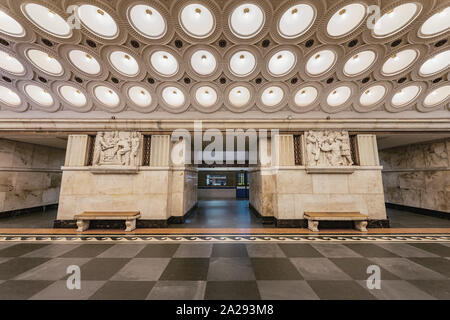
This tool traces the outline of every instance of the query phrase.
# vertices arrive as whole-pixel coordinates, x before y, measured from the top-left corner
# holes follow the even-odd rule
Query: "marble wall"
[[[65,150],[38,145],[8,140],[4,139],[0,139],[0,212],[30,208],[44,205],[57,204],[59,195],[61,180],[61,167],[64,162]]]
[[[396,204],[445,212],[450,213],[450,139],[386,149],[379,152],[381,162],[383,166],[383,182],[386,202]]]

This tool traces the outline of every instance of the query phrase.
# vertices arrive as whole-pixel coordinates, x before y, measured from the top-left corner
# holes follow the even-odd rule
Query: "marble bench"
[[[308,229],[315,232],[319,231],[318,227],[319,221],[354,221],[355,227],[358,231],[367,232],[367,223],[368,217],[358,212],[304,212],[304,218],[308,220]]]
[[[81,232],[87,230],[89,226],[91,220],[125,220],[126,227],[125,231],[133,231],[136,227],[136,221],[140,216],[140,211],[104,211],[100,212],[88,211],[74,216],[77,221],[77,228],[78,226],[77,232]]]

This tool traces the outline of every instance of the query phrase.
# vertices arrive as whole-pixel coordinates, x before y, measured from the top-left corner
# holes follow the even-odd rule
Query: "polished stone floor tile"
[[[293,264],[286,258],[251,258],[251,260],[255,276],[257,280],[303,280],[301,275]]]
[[[0,284],[0,300],[22,300],[27,299],[37,293],[41,291],[48,286],[52,284],[52,281],[42,281],[32,280],[28,281],[16,280],[9,280],[11,281],[6,281]]]
[[[67,284],[65,280],[61,280],[52,283],[51,285],[46,287],[46,288],[30,297],[30,300],[86,300],[106,282],[103,281],[81,281],[80,285],[80,289],[68,289]]]
[[[324,256],[313,247],[309,244],[279,244],[280,247],[287,257],[322,257]]]
[[[342,281],[338,280],[327,281],[319,280],[312,280],[307,282],[309,285],[318,296],[320,299],[329,300],[371,300],[375,299],[375,297],[353,280]]]
[[[59,257],[75,257],[84,258],[95,257],[97,256],[108,249],[114,245],[112,244],[82,244],[76,248],[63,254]]]
[[[333,243],[335,244],[330,244],[326,243],[328,244],[312,244],[312,247],[318,251],[324,256],[327,257],[335,258],[356,257],[360,257],[362,256],[344,245]]]
[[[450,280],[411,280],[410,283],[420,289],[426,292],[432,296],[438,299],[446,300],[450,300]]]
[[[306,281],[298,280],[281,280],[283,281],[275,280],[268,281],[266,280],[258,280],[257,283],[259,290],[260,295],[262,300],[317,300],[318,297]]]
[[[144,300],[156,282],[152,281],[108,281],[92,295],[88,299],[95,300]]]
[[[14,280],[60,280],[68,275],[67,270],[68,267],[74,265],[80,267],[89,261],[92,258],[55,258],[41,264],[34,268],[20,274]]]
[[[290,260],[300,273],[304,279],[309,280],[351,280],[352,278],[335,265],[335,264],[326,258],[290,258]]]
[[[171,258],[177,250],[179,246],[179,244],[149,244],[144,247],[136,256],[136,257],[141,258],[154,258],[158,257],[165,258]]]
[[[252,268],[252,264],[249,258],[234,258],[219,257],[215,258],[211,258],[210,261],[207,279],[209,281],[244,281],[255,280],[255,276]]]
[[[209,244],[181,244],[178,248],[173,257],[180,258],[207,258],[211,257],[213,244],[211,243],[207,243]]]
[[[378,299],[383,300],[432,300],[436,298],[423,291],[418,288],[407,281],[403,280],[382,280],[380,283],[380,289],[368,289],[366,281],[357,281],[361,286],[367,290],[374,296]]]
[[[282,258],[287,256],[284,253],[277,244],[272,244],[270,243],[264,244],[251,243],[246,245],[247,247],[248,254],[250,257],[259,258]]]
[[[375,264],[374,262],[366,258],[330,258],[330,260],[344,272],[349,275],[352,279],[357,280],[364,280],[368,278],[373,272],[368,273],[368,267]],[[400,278],[382,267],[380,266],[381,278],[383,280],[399,280]]]
[[[209,259],[205,258],[174,258],[173,257],[162,274],[159,280],[184,280],[191,281],[202,280],[206,280],[208,271],[209,263]]]
[[[82,244],[51,244],[49,245],[44,247],[30,252],[26,254],[22,255],[22,257],[32,257],[53,258],[58,257],[80,246]]]
[[[446,277],[434,271],[405,258],[371,258],[370,260],[374,262],[374,264],[378,265],[383,268],[396,275],[403,280],[437,280],[441,279],[445,281]]]
[[[0,257],[0,264],[12,259],[14,258],[12,257]]]
[[[152,289],[146,299],[153,300],[200,300],[204,298],[206,286],[206,281],[158,281]]]
[[[113,276],[110,280],[119,281],[157,281],[168,264],[170,260],[169,258],[135,258],[129,262]]]
[[[12,279],[17,276],[42,264],[50,260],[46,258],[15,258],[0,264],[0,279],[4,280],[8,280]]]
[[[257,285],[256,281],[231,281],[227,282],[221,281],[208,281],[206,286],[205,295],[205,300],[259,300],[260,296]]]
[[[244,244],[237,244],[221,243],[219,244],[217,243],[213,245],[212,257],[248,257],[248,255],[246,247]]]
[[[144,244],[118,244],[111,247],[102,253],[97,257],[104,258],[132,258],[136,256],[146,245]]]
[[[427,251],[421,249],[405,243],[384,243],[380,244],[377,244],[378,246],[391,252],[401,257],[436,257],[436,255]]]
[[[425,267],[441,274],[445,276],[450,279],[450,261],[446,259],[440,258],[411,258],[408,260],[410,260]]]
[[[411,245],[418,248],[437,255],[439,256],[446,257],[450,257],[450,247],[437,243],[415,243],[411,244]]]
[[[81,266],[81,278],[84,280],[108,280],[112,277],[130,261],[130,259],[124,258],[94,258],[89,261]]]
[[[6,242],[1,242],[0,245],[0,251],[4,249],[12,246],[17,244],[18,243],[10,242],[12,243]]]
[[[0,257],[19,257],[26,254],[44,247],[49,245],[48,244],[44,244],[24,243],[20,243],[12,246],[9,246],[1,250],[0,251]]]
[[[399,256],[375,244],[361,243],[356,243],[354,244],[346,244],[344,245],[364,257],[396,257]]]

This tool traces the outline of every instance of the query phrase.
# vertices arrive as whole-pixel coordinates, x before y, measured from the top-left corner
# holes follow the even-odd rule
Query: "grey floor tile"
[[[401,257],[436,257],[436,255],[434,254],[413,246],[406,243],[384,243],[382,244],[376,244],[380,247],[394,253],[395,254]]]
[[[36,257],[51,258],[58,257],[74,249],[79,247],[81,244],[51,244],[49,245],[44,247],[23,255],[22,257]]]
[[[446,257],[450,257],[450,247],[439,243],[413,243],[412,246],[416,247],[439,256]]]
[[[117,244],[98,255],[99,258],[132,258],[136,256],[146,245],[144,244]]]
[[[34,300],[85,300],[87,299],[104,284],[104,281],[81,281],[80,289],[68,289],[67,284],[65,280],[61,280],[53,283],[34,295],[29,299]]]
[[[47,246],[48,246],[48,244],[26,243],[19,243],[12,246],[9,246],[1,250],[0,251],[0,257],[19,257],[23,255]]]
[[[11,281],[6,281],[0,284],[0,300],[24,300],[29,298],[35,294],[39,292],[48,286],[51,285],[52,281],[39,281],[35,280],[27,281],[23,281],[9,280]]]
[[[17,276],[14,280],[54,280],[52,281],[60,280],[67,276],[67,268],[72,265],[81,266],[90,260],[90,258],[54,258],[44,263]]]
[[[427,268],[437,272],[445,276],[450,279],[450,262],[448,259],[444,259],[444,258],[439,257],[437,258],[412,258],[408,259]]]
[[[255,280],[255,276],[253,271],[251,262],[249,258],[235,258],[218,257],[210,259],[207,281],[242,281]]]
[[[380,282],[380,289],[368,289],[366,281],[357,281],[361,286],[366,289],[373,295],[378,299],[383,300],[432,300],[436,298],[423,291],[418,288],[407,281],[401,280],[384,280]]]
[[[408,281],[413,285],[426,292],[432,296],[438,299],[446,300],[450,300],[450,280],[412,280]]]
[[[173,258],[171,260],[162,274],[159,280],[170,280],[189,281],[193,281],[206,280],[208,271],[209,263],[209,259],[205,258]]]
[[[0,251],[4,249],[12,246],[18,243],[12,242],[1,242],[0,245]]]
[[[309,280],[351,280],[352,278],[344,272],[332,262],[326,258],[290,258],[291,261],[300,273],[304,279]]]
[[[244,244],[226,243],[215,243],[213,246],[212,257],[248,257],[248,255],[246,247]]]
[[[322,257],[324,256],[313,247],[309,244],[279,244],[280,247],[287,257]]]
[[[59,257],[66,257],[64,258],[75,257],[84,258],[95,257],[99,255],[114,245],[112,244],[82,244],[76,248],[63,254]]]
[[[269,281],[265,280],[261,280],[257,282],[259,290],[260,295],[262,300],[317,300],[318,297],[306,281],[298,280],[286,280],[282,281],[276,280]]]
[[[289,259],[285,258],[251,258],[254,273],[257,280],[303,280],[301,275],[296,268]]]
[[[175,253],[173,257],[180,258],[207,258],[211,257],[213,244],[211,243],[204,243],[200,244],[180,244],[180,245]]]
[[[109,280],[131,260],[127,258],[94,258],[89,261],[81,266],[81,278],[84,280]]]
[[[344,245],[364,257],[397,257],[399,256],[375,244],[363,243],[356,243],[354,244],[346,244]]]
[[[9,280],[46,262],[50,259],[47,258],[15,258],[0,264],[0,279],[5,280]]]
[[[365,280],[373,273],[368,271],[368,267],[375,263],[367,258],[330,258],[330,260],[344,272],[349,275],[352,279],[357,280]],[[381,277],[382,280],[399,280],[400,278],[394,274],[385,269],[380,265]]]
[[[169,258],[134,258],[129,262],[110,279],[116,281],[157,281],[168,264],[170,260]]]
[[[372,300],[376,298],[362,287],[355,281],[351,280],[344,281],[336,280],[327,281],[319,280],[311,280],[307,281],[309,285],[318,296],[320,299],[327,300]]]
[[[374,262],[374,264],[378,265],[399,277],[400,279],[405,280],[437,280],[441,279],[445,281],[446,277],[436,272],[405,258],[371,258],[370,260]]]
[[[259,300],[260,296],[256,281],[208,281],[206,285],[205,296],[205,300]]]
[[[251,243],[246,245],[247,247],[248,254],[250,257],[259,258],[282,258],[287,256],[284,253],[278,245],[279,244],[267,243],[260,244],[258,243]]]
[[[12,257],[0,257],[0,264],[10,260],[14,258]]]
[[[206,286],[206,281],[158,281],[152,289],[148,295],[147,299],[152,300],[200,300],[204,298]]]
[[[323,256],[328,257],[336,258],[355,257],[360,257],[362,256],[344,245],[335,243],[333,244],[325,243],[323,244],[312,244],[312,247],[319,251]]]
[[[171,258],[177,250],[179,246],[179,244],[148,244],[140,251],[136,257],[141,258],[151,258],[155,257],[167,258]]]
[[[156,282],[152,281],[107,281],[107,282],[92,295],[91,295],[89,299],[94,300],[144,300]]]

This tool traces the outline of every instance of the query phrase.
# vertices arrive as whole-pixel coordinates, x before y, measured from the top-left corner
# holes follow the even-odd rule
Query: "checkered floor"
[[[309,244],[287,243],[182,243],[160,244],[137,243],[117,244],[112,243],[92,244],[70,243],[66,244],[44,243],[24,243],[0,242],[0,299],[311,299],[450,299],[450,243],[319,243]],[[81,290],[68,290],[66,286],[67,268],[72,264],[81,268]],[[366,286],[368,265],[378,265],[381,270],[381,289],[369,290]]]

